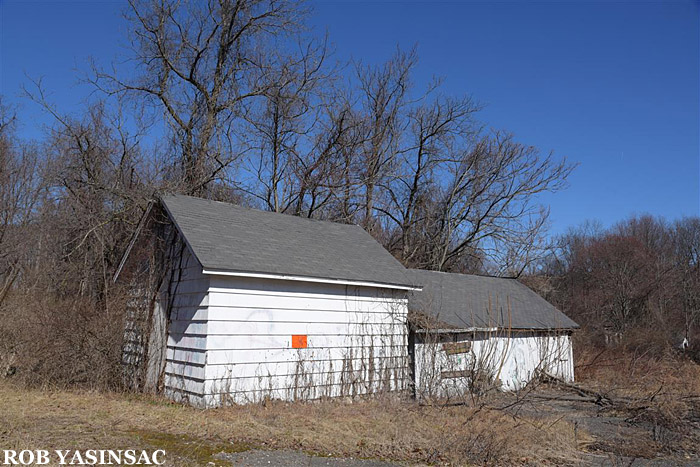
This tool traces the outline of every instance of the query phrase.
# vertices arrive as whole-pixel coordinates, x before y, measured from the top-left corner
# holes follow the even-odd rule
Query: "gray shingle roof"
[[[176,195],[161,198],[163,204],[204,269],[300,276],[314,278],[368,282],[411,287],[411,281],[404,267],[365,231],[357,225],[348,225],[250,209],[230,204],[186,196]]]
[[[437,320],[441,326],[464,329],[475,327],[525,329],[569,329],[578,328],[577,324],[536,293],[515,279],[459,274],[419,270],[408,270],[414,282],[423,286],[423,291],[412,293],[409,299],[409,306],[412,311],[419,312]]]

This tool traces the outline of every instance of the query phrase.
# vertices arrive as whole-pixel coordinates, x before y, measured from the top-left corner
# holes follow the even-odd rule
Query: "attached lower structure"
[[[415,270],[411,270],[414,280],[423,286],[422,291],[412,293],[409,300],[411,331],[409,340],[416,398],[459,398],[491,390],[518,391],[540,376],[546,375],[566,381],[574,381],[574,367],[571,334],[579,326],[533,291],[515,279]]]
[[[416,396],[420,399],[459,399],[470,393],[479,393],[494,389],[510,391],[519,391],[541,375],[548,375],[569,382],[574,378],[573,358],[570,332],[509,331],[494,329],[492,330],[453,332],[419,332],[415,334],[414,369],[416,381]]]

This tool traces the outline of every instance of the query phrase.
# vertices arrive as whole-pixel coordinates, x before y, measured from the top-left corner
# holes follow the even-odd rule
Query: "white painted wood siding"
[[[500,384],[501,390],[516,391],[524,387],[539,372],[543,371],[566,381],[572,382],[574,378],[573,355],[570,336],[566,333],[555,334],[540,332],[514,332],[509,334],[502,332],[495,332],[476,335],[462,334],[455,340],[451,340],[447,334],[434,337],[417,334],[415,346],[415,363],[416,395],[420,398],[462,398],[468,390],[470,377],[477,371],[484,371],[492,375]],[[462,353],[446,354],[443,345],[446,342],[464,343],[470,346],[470,351]]]
[[[206,326],[201,328],[201,322],[192,319],[200,309],[206,309],[208,301],[209,277],[205,276],[198,261],[190,252],[188,248],[183,248],[182,261],[176,260],[174,266],[175,272],[171,286],[171,304],[168,311],[168,328],[166,358],[164,380],[164,393],[174,399],[199,405],[203,403],[205,394],[200,385],[192,384],[192,375],[198,375],[204,371],[206,360]]]
[[[191,292],[176,299],[169,331],[166,379],[167,385],[190,397],[190,402],[208,405],[255,402],[268,397],[286,400],[358,395],[382,391],[404,390],[407,386],[407,300],[404,292],[389,289],[240,277],[210,276],[206,293],[201,293],[202,278],[192,272]],[[292,335],[307,335],[307,349],[292,349]]]

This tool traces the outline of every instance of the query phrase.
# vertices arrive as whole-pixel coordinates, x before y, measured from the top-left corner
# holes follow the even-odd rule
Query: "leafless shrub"
[[[124,323],[119,299],[110,300],[109,306],[104,309],[96,308],[92,300],[83,298],[57,299],[53,297],[30,297],[13,295],[0,315],[0,333],[3,343],[3,354],[13,356],[3,375],[32,385],[49,386],[78,386],[90,388],[119,389],[122,380],[120,364]],[[13,313],[16,306],[22,309],[20,314]]]
[[[652,455],[661,451],[672,453],[684,452],[695,453],[698,439],[697,418],[700,413],[700,367],[691,360],[670,353],[660,356],[650,352],[641,355],[627,350],[616,348],[601,351],[585,349],[578,352],[576,368],[579,382],[605,395],[612,401],[607,409],[623,415],[628,422],[645,430],[653,444],[637,452],[638,455],[653,447]],[[630,454],[635,450],[628,447],[625,453]]]
[[[697,344],[700,313],[700,255],[700,224],[697,218],[687,218],[671,222],[649,216],[636,216],[623,221],[609,229],[589,224],[572,230],[560,239],[558,248],[543,269],[546,275],[540,277],[540,284],[544,280],[550,284],[542,289],[550,300],[583,326],[584,330],[578,337],[581,341],[591,342],[599,348],[621,348],[626,353],[650,353],[659,358],[672,350],[691,353]]]

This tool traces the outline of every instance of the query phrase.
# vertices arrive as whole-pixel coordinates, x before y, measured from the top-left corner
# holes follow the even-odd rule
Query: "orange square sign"
[[[292,335],[292,347],[296,349],[307,348],[307,335]]]

